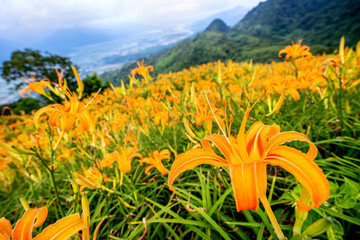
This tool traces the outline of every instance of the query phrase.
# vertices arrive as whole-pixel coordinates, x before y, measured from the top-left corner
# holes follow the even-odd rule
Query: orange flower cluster
[[[0,239],[5,240],[32,240],[30,239],[39,240],[61,240],[68,239],[72,236],[79,232],[80,230],[84,231],[87,227],[80,218],[80,214],[76,213],[76,214],[69,215],[59,220],[53,224],[47,227],[38,235],[34,238],[32,238],[32,232],[34,228],[37,228],[43,224],[47,217],[48,213],[48,209],[45,207],[37,209],[30,209],[25,212],[21,219],[18,220],[13,230],[10,221],[4,218],[0,218]]]
[[[307,211],[322,204],[329,197],[329,186],[323,172],[314,161],[318,152],[315,146],[304,134],[290,131],[280,132],[280,123],[269,125],[263,124],[270,118],[262,118],[266,113],[275,114],[281,109],[289,111],[284,105],[307,99],[323,101],[325,105],[334,103],[333,96],[339,88],[355,96],[359,93],[360,59],[360,50],[354,51],[345,48],[336,55],[312,56],[307,46],[302,46],[300,42],[280,50],[279,55],[286,54],[284,62],[265,64],[254,64],[250,62],[237,63],[232,61],[210,63],[171,73],[158,75],[157,80],[153,82],[149,72],[154,70],[152,66],[145,66],[144,62],[139,62],[138,67],[131,72],[130,83],[104,90],[103,94],[94,94],[87,99],[81,99],[83,85],[78,73],[73,70],[79,85],[77,93],[71,92],[63,86],[61,74],[57,85],[49,89],[65,99],[62,104],[52,104],[39,110],[34,115],[2,116],[0,124],[0,183],[0,188],[5,190],[19,173],[36,182],[45,177],[40,170],[39,162],[34,158],[53,159],[44,163],[57,165],[56,171],[64,171],[65,166],[70,168],[81,189],[115,191],[120,177],[120,186],[126,174],[146,177],[152,168],[158,169],[151,174],[169,174],[168,183],[171,188],[174,180],[183,172],[202,164],[211,164],[217,167],[223,167],[229,169],[237,210],[256,209],[266,196],[266,165],[280,166],[295,176],[298,182],[308,190],[312,204],[297,203],[299,209]],[[287,147],[283,143],[295,140],[305,142],[310,148],[305,154],[294,148]],[[250,112],[249,99],[253,98],[260,101],[253,117],[249,117]],[[41,92],[44,87],[30,84],[22,93],[30,90]],[[246,132],[246,123],[248,118],[254,122]],[[237,134],[231,131],[232,125],[241,127]],[[57,142],[54,148],[49,140],[57,138]],[[351,107],[347,103],[346,112]],[[264,91],[266,96],[260,99]],[[131,176],[124,181],[130,181]]]

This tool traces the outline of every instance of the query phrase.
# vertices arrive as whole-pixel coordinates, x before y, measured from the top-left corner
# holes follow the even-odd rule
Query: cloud
[[[0,13],[0,35],[10,38],[29,33],[40,34],[44,32],[50,32],[57,29],[76,27],[111,28],[115,28],[121,24],[132,23],[143,23],[156,26],[160,24],[165,25],[178,24],[198,20],[220,11],[232,8],[238,5],[251,6],[255,6],[259,1],[245,0],[182,0],[137,0],[133,1],[123,0],[64,0],[60,1],[56,0],[0,0],[1,4]]]

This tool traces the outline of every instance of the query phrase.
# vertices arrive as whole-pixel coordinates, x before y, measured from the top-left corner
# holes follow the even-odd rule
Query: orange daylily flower
[[[100,172],[98,168],[94,166],[87,169],[83,166],[82,165],[83,171],[82,173],[78,172],[73,172],[72,174],[75,178],[77,183],[81,186],[80,188],[81,192],[86,186],[89,189],[93,190],[97,188],[101,188],[102,181],[106,182],[109,181],[106,175],[106,174]]]
[[[78,130],[83,131],[88,131],[92,123],[90,115],[88,111],[90,107],[89,106],[90,101],[86,106],[82,106],[82,104],[76,95],[68,90],[66,90],[65,93],[70,101],[67,101],[63,104],[55,104],[49,105],[40,109],[35,113],[34,120],[37,125],[40,119],[40,116],[45,113],[50,115],[49,122],[51,126],[59,127],[63,132],[69,131],[76,123],[79,120]]]
[[[301,46],[302,39],[299,42],[295,44],[296,43],[292,42],[292,45],[286,46],[284,49],[280,50],[278,56],[281,57],[283,56],[280,56],[284,53],[286,54],[285,59],[287,60],[291,59],[290,58],[295,60],[296,59],[300,57],[311,56],[312,56],[311,52],[310,51],[310,47],[305,45],[303,46]]]
[[[10,239],[12,232],[12,227],[10,221],[2,217],[0,220],[0,240],[10,240]]]
[[[124,173],[129,173],[131,170],[131,165],[132,161],[135,157],[142,158],[142,156],[140,153],[136,153],[137,149],[137,146],[133,147],[128,147],[126,148],[125,146],[119,148],[119,151],[115,151],[111,153],[105,155],[103,160],[100,163],[101,166],[109,166],[109,163],[114,161],[115,159],[117,163],[121,172]]]
[[[204,123],[205,123],[205,127],[208,132],[211,133],[212,131],[213,120],[212,111],[211,109],[206,109],[206,107],[201,107],[202,106],[198,105],[198,111],[196,114],[192,113],[188,113],[184,115],[186,116],[190,115],[195,117],[195,122],[196,126],[200,126]],[[224,116],[224,112],[220,109],[215,108],[214,112],[217,117],[217,118],[221,123],[222,126],[222,120],[220,117]]]
[[[149,171],[154,167],[156,168],[164,175],[168,173],[168,171],[164,166],[162,162],[163,159],[170,161],[171,155],[169,150],[167,149],[165,149],[159,152],[158,150],[157,150],[153,152],[152,157],[150,154],[150,156],[139,161],[142,165],[142,163],[146,163],[150,165],[146,167],[145,172],[146,175],[149,175],[150,173]]]
[[[141,62],[139,61],[137,62],[138,66],[138,67],[132,70],[131,73],[132,77],[133,77],[137,74],[141,75],[143,78],[143,82],[147,84],[147,83],[153,79],[149,74],[149,70],[152,71],[154,70],[153,66],[145,66],[144,62],[144,58]]]
[[[160,126],[159,125],[163,128],[165,128],[166,125],[169,124],[169,118],[170,120],[169,111],[164,110],[166,111],[152,112],[150,114],[153,119],[156,126]]]
[[[312,208],[319,206],[329,198],[329,184],[321,169],[313,161],[317,155],[317,149],[313,143],[304,135],[300,133],[292,131],[281,133],[278,125],[274,124],[270,126],[259,122],[254,123],[245,134],[245,127],[248,116],[252,108],[249,104],[247,109],[237,136],[226,136],[223,130],[224,136],[217,134],[212,134],[202,139],[201,141],[203,149],[193,149],[185,153],[179,155],[175,160],[169,173],[168,183],[171,189],[174,179],[183,172],[202,164],[209,164],[218,167],[225,167],[229,169],[235,200],[237,211],[246,210],[257,210],[259,197],[262,202],[266,201],[266,188],[267,182],[266,165],[280,166],[294,175],[299,183],[307,189],[310,194],[312,203],[310,206],[297,201],[299,210],[308,211]],[[306,154],[294,148],[280,145],[294,140],[303,141],[309,144],[309,149]],[[210,145],[211,140],[224,156],[217,155]]]
[[[286,76],[281,78],[279,78],[269,79],[266,83],[266,84],[269,88],[267,90],[268,93],[273,91],[279,94],[280,96],[279,100],[278,100],[273,109],[268,115],[274,114],[275,113],[279,111],[285,99],[286,93],[290,94],[295,101],[297,101],[300,99],[300,95],[298,91],[297,90],[297,84],[295,76],[289,75]]]
[[[0,240],[10,240],[12,235],[13,240],[55,240],[63,240],[68,239],[75,234],[81,230],[85,230],[87,227],[83,222],[80,217],[78,213],[67,216],[57,221],[53,224],[45,228],[39,235],[32,239],[32,233],[33,229],[38,227],[42,225],[46,218],[48,214],[48,209],[45,207],[37,209],[30,209],[25,212],[21,219],[18,220],[13,230],[12,230],[10,222],[4,218],[0,218]]]
[[[31,78],[32,79],[28,80],[24,78],[23,78],[28,84],[29,85],[25,88],[19,91],[19,93],[21,96],[21,97],[25,98],[24,93],[25,92],[30,95],[30,92],[28,91],[32,91],[42,95],[46,94],[45,93],[45,88],[49,85],[47,85],[50,81],[47,79],[42,79],[41,81],[37,82],[35,82],[35,76],[31,76]]]

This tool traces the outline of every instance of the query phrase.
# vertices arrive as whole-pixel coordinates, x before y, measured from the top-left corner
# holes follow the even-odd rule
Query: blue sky
[[[16,41],[29,40],[33,39],[38,40],[45,37],[55,31],[61,29],[76,27],[80,27],[102,29],[116,29],[120,26],[130,23],[135,24],[145,24],[152,26],[174,27],[205,18],[217,12],[233,8],[239,5],[250,7],[255,7],[261,1],[255,0],[147,0],[55,0],[0,0],[0,38]]]

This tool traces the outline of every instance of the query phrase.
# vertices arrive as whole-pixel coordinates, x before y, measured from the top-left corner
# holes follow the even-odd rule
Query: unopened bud
[[[332,218],[330,217],[326,217],[319,219],[319,220],[312,224],[303,232],[302,237],[314,237],[319,235],[323,233],[330,227],[333,222]]]

